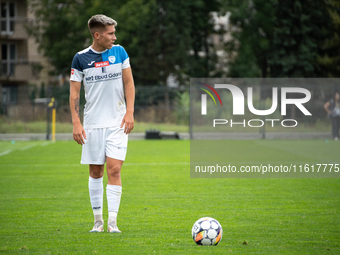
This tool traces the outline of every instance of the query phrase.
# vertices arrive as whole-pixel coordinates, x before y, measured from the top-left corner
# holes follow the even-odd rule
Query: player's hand
[[[131,112],[126,112],[126,113],[122,121],[120,128],[123,128],[123,125],[124,127],[124,133],[129,134],[132,130],[134,127],[134,120],[133,113]],[[125,124],[125,127],[124,125]]]
[[[84,139],[86,139],[86,135],[85,131],[80,123],[78,123],[73,125],[73,138],[78,144],[83,145],[85,143]]]

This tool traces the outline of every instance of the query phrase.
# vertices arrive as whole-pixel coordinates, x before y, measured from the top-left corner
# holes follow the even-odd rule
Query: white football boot
[[[93,229],[88,232],[104,232],[103,226],[104,224],[104,222],[103,222],[99,220],[100,221],[96,221],[94,224],[94,225]]]
[[[110,221],[108,224],[108,232],[111,233],[121,233],[121,232],[118,228],[115,221]]]

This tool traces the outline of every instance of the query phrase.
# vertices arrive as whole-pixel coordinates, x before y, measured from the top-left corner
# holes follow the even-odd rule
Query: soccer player
[[[88,185],[91,204],[94,216],[94,227],[90,232],[104,232],[103,207],[103,178],[105,161],[108,178],[106,189],[108,208],[108,232],[115,233],[121,233],[117,226],[117,216],[122,193],[121,174],[121,168],[126,156],[128,136],[134,126],[134,110],[135,88],[128,55],[122,46],[114,45],[117,22],[111,18],[104,15],[95,15],[88,20],[88,27],[93,39],[92,45],[76,54],[73,59],[71,68],[70,89],[70,105],[73,127],[73,139],[82,146],[81,164],[89,164],[89,181]],[[86,103],[85,105],[83,127],[80,120],[79,105],[81,82],[84,86]],[[125,93],[126,103],[124,97],[124,88]]]

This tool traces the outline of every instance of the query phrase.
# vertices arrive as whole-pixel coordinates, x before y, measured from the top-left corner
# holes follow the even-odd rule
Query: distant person
[[[339,138],[340,118],[340,96],[338,92],[334,92],[334,97],[329,101],[324,104],[324,108],[328,114],[328,115],[331,119],[332,123],[332,132],[333,138],[336,142]]]
[[[94,227],[90,232],[104,232],[103,207],[103,178],[105,161],[108,178],[108,183],[106,187],[106,192],[108,207],[108,232],[115,233],[121,232],[117,226],[117,216],[122,192],[121,175],[121,169],[126,156],[128,140],[128,135],[134,127],[134,110],[135,88],[128,54],[122,46],[113,44],[117,39],[115,35],[117,22],[111,18],[104,15],[95,15],[88,20],[88,27],[93,39],[91,46],[75,54],[71,67],[70,90],[70,105],[73,127],[73,139],[82,146],[81,164],[89,164],[89,181],[88,185],[91,204],[94,216]],[[84,112],[84,121],[82,126],[80,119],[79,107],[81,83],[83,81],[86,102]],[[124,89],[126,97],[126,103],[124,97]]]

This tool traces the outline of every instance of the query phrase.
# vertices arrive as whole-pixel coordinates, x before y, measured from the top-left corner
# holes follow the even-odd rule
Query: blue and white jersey
[[[112,48],[103,52],[98,52],[89,47],[79,52],[74,56],[71,68],[71,76],[70,80],[79,82],[83,81],[86,102],[84,112],[84,128],[90,129],[97,128],[105,128],[109,127],[120,126],[123,118],[126,112],[122,75],[122,69],[130,68],[129,58],[127,53],[123,47],[115,44]]]

